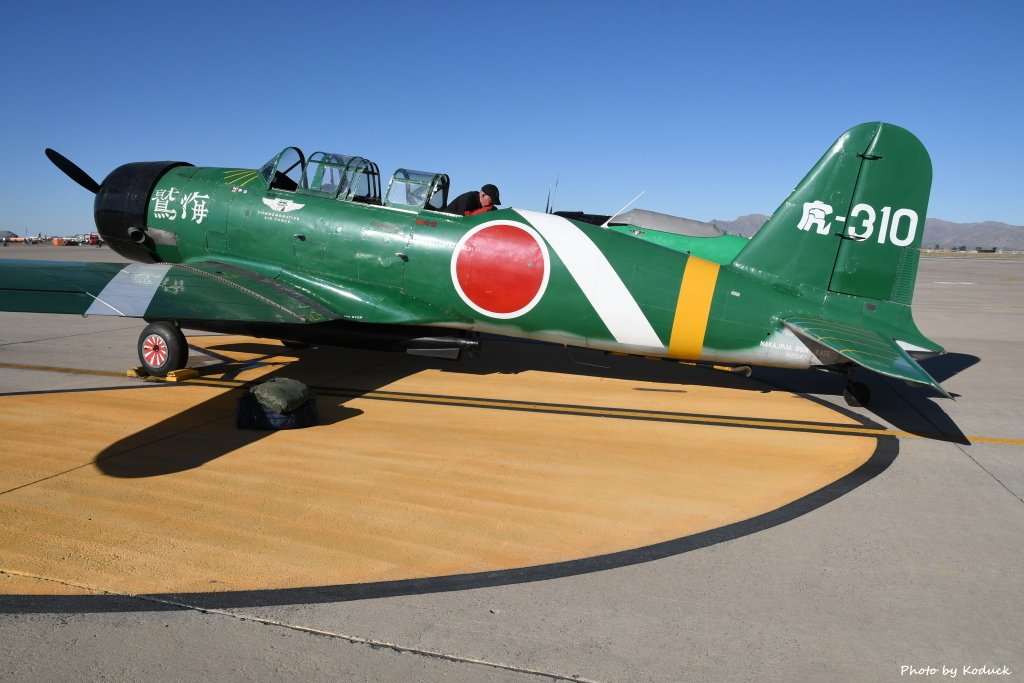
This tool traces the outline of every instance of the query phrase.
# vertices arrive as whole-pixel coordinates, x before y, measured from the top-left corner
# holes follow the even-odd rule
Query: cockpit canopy
[[[377,165],[373,162],[359,156],[347,156],[322,152],[316,152],[309,158],[299,191],[304,194],[313,194],[326,197],[373,204],[381,204],[380,187],[380,174]]]
[[[300,149],[293,147],[288,147],[261,168],[261,173],[269,188],[295,192],[302,194],[381,205],[380,170],[375,163],[364,158],[316,151],[307,161]]]
[[[401,208],[441,210],[446,206],[450,182],[447,174],[398,169],[391,178],[385,199],[381,198],[380,171],[375,163],[361,157],[322,152],[316,152],[307,159],[298,147],[288,147],[262,167],[260,171],[269,188],[301,194]]]
[[[450,182],[449,177],[445,174],[417,171],[406,169],[397,169],[390,180],[385,200],[385,205],[403,208],[441,210],[446,206]]]

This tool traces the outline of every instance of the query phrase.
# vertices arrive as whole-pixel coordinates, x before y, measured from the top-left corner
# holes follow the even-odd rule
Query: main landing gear
[[[837,371],[847,380],[847,385],[844,391],[844,398],[848,405],[859,407],[865,406],[870,400],[871,394],[869,387],[865,384],[853,379],[853,366],[844,366]]]
[[[146,372],[152,376],[165,377],[169,372],[184,368],[188,360],[188,348],[185,336],[177,326],[169,322],[159,321],[148,324],[140,335],[137,346],[138,356]]]
[[[856,381],[850,381],[844,391],[844,398],[849,405],[854,406],[865,406],[870,400],[871,392],[866,384]]]

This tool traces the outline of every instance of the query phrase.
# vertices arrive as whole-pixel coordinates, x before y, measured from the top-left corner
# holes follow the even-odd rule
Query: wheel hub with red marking
[[[490,317],[505,319],[518,317],[530,311],[541,299],[546,289],[550,273],[550,261],[547,245],[534,229],[522,223],[507,221],[492,221],[473,228],[459,242],[452,256],[451,275],[456,290],[465,303],[478,312]]]
[[[166,341],[159,335],[153,334],[146,337],[143,343],[142,353],[146,363],[155,368],[161,367],[168,360],[168,346]]]

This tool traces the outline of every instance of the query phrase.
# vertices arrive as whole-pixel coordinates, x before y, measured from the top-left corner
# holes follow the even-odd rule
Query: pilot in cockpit
[[[469,191],[458,196],[445,207],[442,211],[462,216],[469,216],[495,209],[501,203],[498,188],[492,184],[486,184],[478,191]]]

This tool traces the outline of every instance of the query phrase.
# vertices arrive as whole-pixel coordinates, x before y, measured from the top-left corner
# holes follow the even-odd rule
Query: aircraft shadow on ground
[[[931,438],[938,438],[962,445],[971,445],[970,441],[942,408],[941,403],[949,399],[940,398],[928,391],[910,387],[899,381],[883,378],[884,382],[893,390],[891,396],[901,399],[885,400],[869,406],[876,414],[885,419],[898,429]],[[980,362],[980,357],[966,354],[951,353],[921,361],[921,365],[938,381],[942,383]]]
[[[427,369],[474,374],[515,374],[532,370],[667,384],[666,391],[686,392],[685,386],[704,385],[763,392],[767,390],[745,378],[715,371],[633,358],[607,356],[602,353],[583,350],[566,351],[563,347],[547,344],[512,342],[493,342],[489,352],[457,362],[385,352],[360,351],[331,347],[312,347],[295,352],[283,349],[275,343],[254,341],[207,344],[203,352],[224,362],[202,368],[202,374],[232,381],[246,370],[286,354],[297,358],[259,378],[255,384],[276,377],[290,377],[317,388],[344,389],[346,396],[320,394],[317,402],[321,426],[337,423],[362,414],[344,404],[363,394],[379,390],[407,376]],[[237,399],[249,388],[247,384],[222,393],[109,445],[94,458],[95,465],[106,475],[123,478],[162,476],[200,467],[224,455],[271,436],[275,432],[236,429],[234,418]],[[188,384],[159,387],[157,392],[187,390]],[[257,357],[246,361],[229,360],[236,353]]]
[[[296,359],[259,378],[258,383],[277,377],[291,377],[314,387],[344,389],[346,396],[319,394],[320,425],[330,425],[361,415],[361,411],[346,406],[347,402],[426,369],[481,375],[536,371],[662,384],[664,388],[643,387],[637,389],[687,394],[687,387],[704,386],[765,393],[780,389],[801,394],[841,395],[844,385],[841,379],[824,373],[757,368],[752,380],[741,375],[706,368],[565,348],[550,344],[501,340],[486,342],[482,353],[457,362],[385,352],[359,351],[330,347],[312,347],[296,352],[283,350],[277,343],[256,341],[206,345],[207,352],[215,358],[229,359],[228,354],[256,355],[255,360],[227,361],[201,369],[204,374],[233,379],[244,371],[278,356],[293,355]],[[108,476],[127,478],[162,476],[203,466],[219,457],[271,436],[275,432],[237,429],[234,420],[236,402],[249,385],[245,383],[113,443],[95,457],[95,465]],[[873,412],[900,429],[921,435],[967,442],[956,426],[920,389],[900,392],[901,400],[878,390],[875,382],[876,403],[870,404]],[[978,361],[973,356],[948,360],[936,374],[953,374]],[[169,385],[156,392],[186,390],[188,385]],[[696,406],[681,404],[691,412]],[[581,396],[581,404],[593,397]],[[914,404],[908,411],[907,400]]]
[[[896,429],[929,439],[942,440],[962,445],[971,445],[970,440],[942,407],[943,403],[949,401],[931,390],[909,385],[902,381],[875,375],[874,380],[875,386],[884,387],[889,391],[875,391],[872,400],[866,409],[893,425]],[[952,353],[919,362],[940,384],[981,361],[978,357],[964,354]]]
[[[921,365],[928,371],[931,376],[941,383],[946,381],[980,362],[980,357],[959,353],[948,353],[943,355],[919,361]]]
[[[95,458],[94,463],[106,475],[124,478],[152,477],[176,473],[202,466],[221,456],[262,440],[276,432],[268,430],[237,429],[235,421],[236,402],[252,384],[243,383],[105,447]],[[325,379],[323,364],[304,357],[299,358],[259,378],[254,384],[285,376],[313,385]],[[262,358],[238,362],[228,362],[202,368],[202,373],[228,379],[272,357],[283,355],[280,346],[267,345],[246,345],[246,353],[264,353]],[[361,411],[347,407],[340,401],[319,399],[317,405],[321,425],[329,425],[360,415]],[[156,392],[189,390],[187,385],[166,385]],[[342,358],[342,364],[331,369],[341,374],[353,369],[345,366]],[[159,400],[149,394],[149,400]],[[394,381],[399,375],[385,381]]]
[[[709,386],[766,393],[776,390],[785,390],[815,400],[813,396],[835,396],[837,404],[828,406],[841,412],[846,410],[843,396],[846,384],[843,378],[830,372],[761,367],[754,367],[750,379],[741,374],[718,371],[705,366],[690,366],[669,362],[656,362],[634,357],[616,357],[593,351],[572,351],[579,362],[589,358],[593,364],[606,364],[605,368],[593,367],[569,360],[566,351],[560,347],[548,346],[559,351],[544,358],[536,357],[528,359],[514,354],[506,354],[483,366],[490,371],[516,372],[532,369],[575,374],[664,383],[672,385],[664,390],[685,393],[686,385]],[[857,378],[871,386],[873,396],[869,405],[858,408],[892,424],[896,429],[926,438],[949,441],[966,445],[970,442],[941,406],[943,399],[930,389],[912,386],[860,369]],[[981,361],[977,356],[952,353],[922,361],[922,365],[941,383]],[[475,371],[471,364],[459,371]]]
[[[942,407],[942,402],[948,401],[929,389],[909,385],[904,382],[861,370],[856,378],[868,385],[872,393],[871,402],[859,409],[871,413],[892,425],[895,429],[925,438],[953,442],[964,446],[971,443]],[[841,402],[845,385],[842,379],[831,373],[767,368],[757,368],[755,376],[779,388],[800,393],[836,396]],[[964,354],[951,353],[921,361],[922,365],[940,384],[981,361],[978,357]]]

